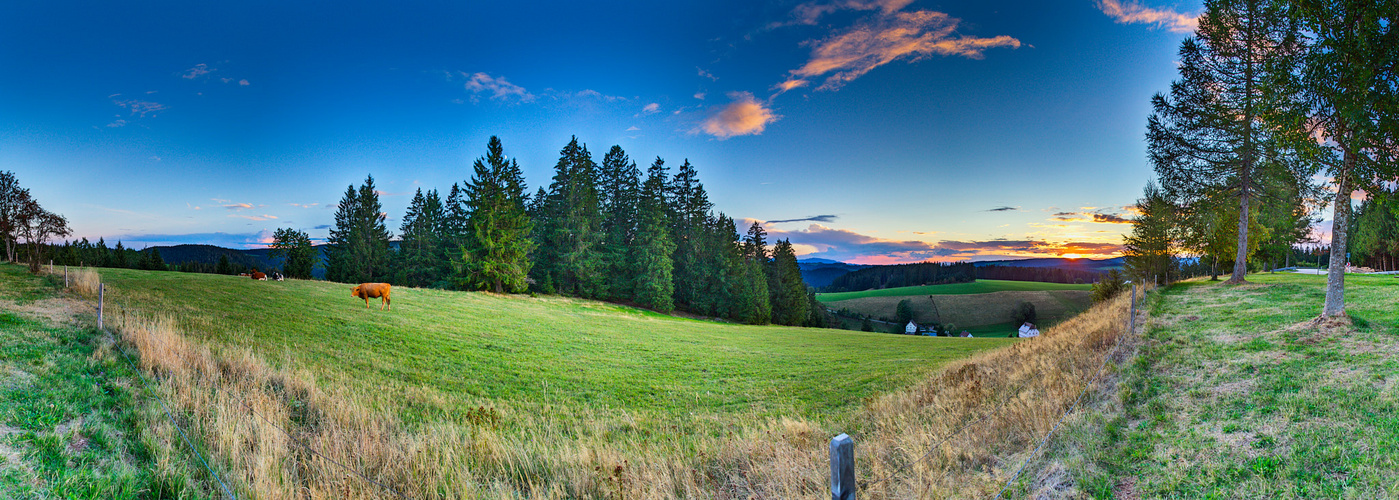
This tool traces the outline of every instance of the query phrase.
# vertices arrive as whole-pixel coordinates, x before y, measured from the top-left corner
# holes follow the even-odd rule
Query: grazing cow
[[[251,278],[254,280],[266,281],[268,276],[264,273],[255,271],[251,274]]]
[[[364,283],[353,288],[352,296],[364,299],[367,309],[368,307],[368,298],[382,298],[381,303],[381,311],[386,307],[391,311],[391,301],[390,297],[391,291],[391,285],[387,283]]]

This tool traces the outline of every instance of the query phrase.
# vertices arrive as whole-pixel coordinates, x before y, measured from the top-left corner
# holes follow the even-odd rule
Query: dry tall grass
[[[114,307],[109,315],[122,340],[139,352],[140,365],[158,380],[156,391],[170,403],[211,464],[241,497],[265,499],[392,498],[395,494],[359,478],[296,444],[302,442],[334,461],[345,464],[409,498],[825,498],[828,485],[827,439],[845,431],[857,438],[858,474],[865,481],[893,474],[890,480],[860,492],[863,498],[968,497],[994,492],[1014,466],[1067,408],[1123,330],[1128,299],[1124,296],[1093,308],[1034,339],[953,364],[925,382],[868,401],[852,429],[823,428],[821,423],[795,418],[734,421],[728,435],[686,440],[635,441],[615,438],[639,427],[631,415],[616,411],[565,415],[488,404],[464,422],[406,423],[374,401],[374,395],[346,393],[318,386],[312,373],[273,367],[246,349],[213,349],[184,337],[172,319]],[[176,480],[193,477],[198,483],[213,484],[192,460],[164,414],[151,413],[149,439],[161,453],[159,473]],[[927,460],[918,460],[938,438],[1003,401],[1009,398],[1001,411],[939,447]]]
[[[100,276],[97,271],[92,268],[82,267],[67,268],[68,278],[68,289],[84,297],[92,298],[96,298],[101,280]],[[62,276],[62,270],[56,270],[54,274],[61,282]]]

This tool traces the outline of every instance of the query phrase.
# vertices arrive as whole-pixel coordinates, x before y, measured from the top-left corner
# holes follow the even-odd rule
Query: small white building
[[[906,326],[905,331],[906,334],[913,335],[918,333],[918,325],[914,321],[910,321]]]
[[[1034,324],[1026,322],[1019,328],[1018,337],[1023,338],[1035,337],[1041,334]]]

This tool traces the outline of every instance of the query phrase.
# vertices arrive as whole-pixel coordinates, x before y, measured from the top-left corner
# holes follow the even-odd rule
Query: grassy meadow
[[[857,432],[868,425],[871,403],[933,378],[943,366],[1015,342],[1007,339],[937,339],[802,328],[745,326],[665,316],[612,304],[553,297],[508,296],[402,288],[395,290],[393,311],[367,310],[345,285],[310,281],[263,282],[228,276],[99,269],[107,288],[108,324],[133,351],[204,453],[237,492],[257,498],[380,498],[382,488],[357,480],[294,444],[297,440],[413,498],[717,497],[752,494],[786,497],[814,496],[824,490],[825,441],[838,432]],[[145,412],[143,440],[157,450],[151,483],[193,485],[182,496],[214,495],[210,476],[188,466],[194,462],[161,414]],[[12,266],[2,266],[0,289],[43,280]],[[65,296],[82,295],[75,285]]]
[[[0,365],[0,499],[84,498],[119,499],[152,498],[178,498],[182,485],[164,480],[155,473],[159,443],[143,439],[141,430],[151,409],[142,393],[137,375],[113,349],[113,339],[71,320],[91,313],[84,304],[60,298],[54,286],[44,280],[20,277],[21,267],[0,265]]]
[[[979,280],[971,283],[904,287],[868,291],[818,294],[818,299],[834,311],[845,309],[877,318],[895,318],[900,301],[909,300],[915,322],[952,324],[957,331],[966,330],[977,336],[1007,337],[1021,326],[1013,320],[1015,311],[1023,301],[1035,305],[1038,326],[1054,325],[1085,310],[1090,306],[1089,285],[994,280]],[[858,321],[846,317],[847,324],[858,328]]]
[[[667,316],[610,303],[554,297],[532,297],[394,287],[392,311],[380,311],[376,299],[367,310],[362,300],[349,296],[350,286],[316,281],[259,282],[244,277],[102,269],[103,280],[114,290],[110,298],[133,309],[170,316],[193,339],[224,346],[245,347],[270,360],[309,369],[321,380],[377,396],[409,419],[451,419],[466,409],[484,404],[583,406],[684,416],[696,413],[818,416],[837,413],[880,391],[907,384],[949,360],[1006,344],[1000,340],[973,341],[903,337],[835,330],[744,326]]]
[[[1058,456],[1078,484],[1066,495],[1104,498],[1399,498],[1399,307],[1399,279],[1389,276],[1347,275],[1346,298],[1350,322],[1316,322],[1324,297],[1325,275],[1255,274],[1242,286],[1223,286],[1219,282],[1193,281],[1176,284],[1155,298],[1137,358],[1121,372],[1119,394],[1065,429],[1070,438],[1047,455]]]
[[[871,297],[944,295],[956,295],[977,294],[1009,291],[1014,292],[1068,290],[1091,291],[1091,284],[1071,284],[1019,281],[979,279],[974,282],[889,288],[850,292],[818,293],[816,298],[825,303]]]

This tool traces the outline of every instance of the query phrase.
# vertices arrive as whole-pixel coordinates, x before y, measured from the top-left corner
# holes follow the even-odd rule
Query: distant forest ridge
[[[827,292],[846,292],[899,287],[970,282],[979,279],[987,279],[1060,283],[1095,283],[1103,272],[1122,267],[1122,258],[1097,260],[1079,259],[1043,258],[1037,259],[950,263],[924,263],[870,266],[843,264],[853,268],[837,274],[841,268],[837,264],[821,263],[803,263],[803,276],[809,285]]]

